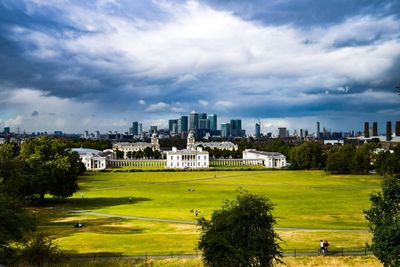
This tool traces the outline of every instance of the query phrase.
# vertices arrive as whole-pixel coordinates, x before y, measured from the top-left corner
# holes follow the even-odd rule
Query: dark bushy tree
[[[0,145],[0,192],[6,193],[8,195],[16,197],[21,197],[21,191],[25,183],[24,178],[22,174],[22,167],[21,162],[17,159],[18,153],[18,147],[13,143],[6,144]]]
[[[240,191],[235,201],[227,201],[221,209],[214,211],[210,221],[202,217],[199,221],[199,225],[201,229],[201,233],[200,240],[198,244],[199,248],[203,250],[203,257],[206,265],[215,267],[224,266],[272,266],[274,262],[282,262],[282,254],[281,249],[278,243],[280,239],[273,227],[276,221],[272,214],[273,206],[269,199],[263,196],[251,194],[245,191]]]
[[[64,143],[56,139],[51,139],[47,137],[27,139],[21,146],[19,157],[23,165],[23,173],[26,177],[25,191],[23,195],[31,197],[39,196],[40,200],[44,199],[45,194],[50,194],[57,197],[70,197],[78,188],[77,181],[77,177],[80,171],[79,158],[78,154],[70,152]]]
[[[0,192],[0,263],[6,263],[10,260],[14,250],[13,248],[9,246],[9,243],[16,242],[20,241],[24,236],[24,234],[34,229],[35,225],[34,221],[26,212],[20,202]]]
[[[400,148],[396,147],[394,150],[394,153],[389,152],[391,151],[386,151],[379,153],[376,157],[374,164],[378,173],[382,175],[395,175],[399,174],[400,176]]]
[[[365,145],[359,146],[356,149],[352,162],[351,168],[351,172],[357,174],[368,174],[371,169],[371,155],[370,148],[366,143]]]
[[[332,148],[328,151],[326,163],[326,170],[332,173],[350,173],[352,169],[352,164],[355,152],[356,151],[355,146],[351,145],[345,145],[341,146],[336,146]]]
[[[365,211],[366,217],[369,222],[369,227],[373,235],[371,248],[375,256],[386,266],[400,266],[400,177],[387,176],[382,183],[382,192],[372,194],[370,198],[372,206],[369,210]]]
[[[325,158],[323,152],[322,147],[320,143],[312,142],[306,142],[293,148],[290,152],[290,160],[292,168],[297,169],[319,169],[324,167],[325,163]]]
[[[26,263],[32,266],[36,266],[40,267],[46,264],[54,264],[58,262],[61,258],[61,252],[57,245],[54,244],[52,239],[42,234],[37,234],[30,237],[25,243],[22,247],[18,260],[20,262]]]

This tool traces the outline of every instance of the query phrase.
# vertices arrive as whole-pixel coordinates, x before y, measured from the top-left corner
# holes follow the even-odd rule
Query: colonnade
[[[210,167],[217,166],[251,166],[264,165],[264,160],[260,159],[212,159],[211,161],[210,159],[209,165]]]
[[[109,160],[108,163],[109,167],[165,167],[167,162],[166,160]]]

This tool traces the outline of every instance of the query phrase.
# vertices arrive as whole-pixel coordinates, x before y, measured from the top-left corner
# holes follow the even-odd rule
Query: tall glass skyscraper
[[[212,131],[217,131],[217,115],[215,114],[209,114],[208,117],[209,122],[210,126],[209,129]]]
[[[199,124],[199,114],[195,112],[191,112],[189,115],[189,130],[192,130],[196,132],[198,128]]]
[[[256,138],[260,138],[261,136],[261,127],[259,123],[256,123],[255,126],[255,136]]]

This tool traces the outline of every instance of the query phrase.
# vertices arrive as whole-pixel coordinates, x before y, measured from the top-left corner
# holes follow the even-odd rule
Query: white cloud
[[[182,74],[184,75],[179,75],[177,79],[176,78],[176,83],[178,84],[182,83],[198,81],[198,79],[195,75],[191,74]]]
[[[208,106],[208,102],[204,100],[201,100],[201,98],[198,102],[200,105],[205,107]]]
[[[12,127],[18,127],[22,126],[23,122],[23,117],[19,115],[18,114],[15,118],[11,118],[6,120],[4,124],[5,126]]]
[[[222,108],[222,109],[226,108],[230,108],[234,106],[234,103],[230,101],[220,100],[222,101],[218,101],[215,103],[215,107],[218,108]]]
[[[149,105],[148,109],[147,107],[146,110],[146,111],[151,112],[156,112],[167,111],[165,110],[169,109],[170,105],[166,103],[162,102],[157,102],[159,103]]]
[[[139,104],[144,105],[146,104],[145,100],[142,99],[138,101]]]

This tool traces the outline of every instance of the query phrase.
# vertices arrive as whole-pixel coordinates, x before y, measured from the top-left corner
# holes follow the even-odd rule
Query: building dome
[[[152,138],[157,138],[157,133],[154,132],[152,135]]]

